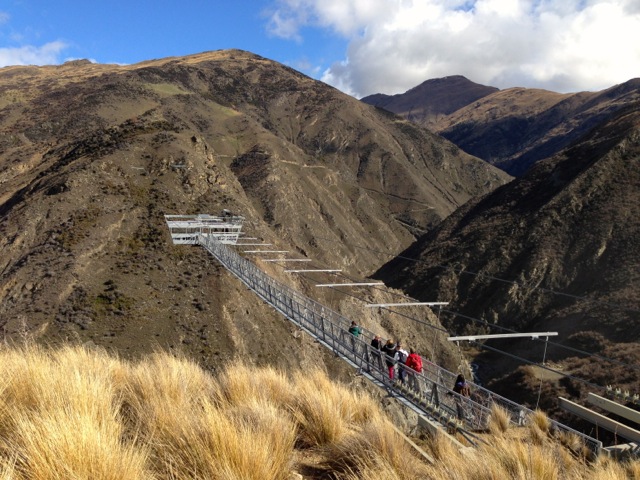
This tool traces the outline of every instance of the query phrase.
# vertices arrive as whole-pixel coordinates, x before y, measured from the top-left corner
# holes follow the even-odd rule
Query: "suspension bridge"
[[[370,345],[369,341],[374,337],[374,333],[362,327],[362,334],[357,337],[349,333],[350,319],[269,276],[255,264],[228,246],[240,244],[243,217],[224,212],[221,217],[206,215],[189,216],[181,215],[166,215],[165,218],[174,243],[199,245],[206,249],[216,260],[258,296],[294,324],[353,367],[372,383],[388,392],[418,415],[424,425],[444,431],[455,429],[474,445],[477,440],[477,432],[486,431],[493,405],[499,406],[508,413],[511,423],[520,426],[525,425],[533,411],[472,382],[468,382],[471,392],[468,398],[451,390],[458,375],[432,362],[423,362],[423,372],[416,372],[403,365],[412,381],[406,383],[390,380],[385,361],[392,359]],[[597,454],[602,450],[602,442],[552,419],[552,430],[580,438],[584,445]],[[309,261],[309,259],[288,259]]]

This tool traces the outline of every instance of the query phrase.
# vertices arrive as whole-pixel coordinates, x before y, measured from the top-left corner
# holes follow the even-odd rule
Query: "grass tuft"
[[[551,421],[545,413],[540,410],[536,410],[530,415],[529,422],[533,424],[538,427],[540,431],[546,434],[550,433],[551,425]]]
[[[509,429],[510,425],[510,417],[507,411],[496,404],[492,404],[488,427],[490,432],[494,435],[502,435]]]
[[[369,478],[367,472],[381,470],[388,473],[388,478],[405,479],[425,478],[426,472],[426,466],[418,460],[401,437],[395,430],[390,422],[386,419],[381,417],[355,431],[350,432],[338,442],[333,444],[328,448],[330,461],[328,463],[330,470],[336,472],[348,473],[353,476],[359,474],[361,478]]]

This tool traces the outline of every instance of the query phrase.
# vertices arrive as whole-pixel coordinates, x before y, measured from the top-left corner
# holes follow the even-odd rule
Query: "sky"
[[[146,60],[231,48],[244,49],[289,66],[359,98],[374,93],[399,94],[429,79],[461,74],[475,82],[500,88],[518,87],[541,88],[559,92],[597,91],[640,76],[640,0],[183,0],[179,2],[171,0],[0,0],[0,66],[60,64],[68,60],[86,58],[99,63],[131,64]]]

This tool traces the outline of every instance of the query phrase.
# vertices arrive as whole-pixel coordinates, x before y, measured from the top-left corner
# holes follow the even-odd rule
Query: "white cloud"
[[[279,0],[272,16],[272,33],[287,38],[300,38],[302,29],[312,27],[329,29],[350,40],[346,58],[337,61],[325,71],[323,79],[344,91],[360,96],[378,92],[390,94],[402,92],[428,79],[461,73],[476,82],[503,88],[518,86],[545,88],[557,91],[598,90],[640,75],[640,5],[637,0]]]
[[[314,25],[329,28],[342,35],[347,36],[357,33],[360,28],[371,22],[377,22],[386,10],[387,0],[277,0],[278,7],[273,11],[268,28],[271,33],[284,38],[298,38],[300,29],[309,25]]]
[[[12,65],[32,65],[55,64],[61,63],[60,57],[62,52],[68,45],[61,41],[53,41],[40,46],[32,46],[30,45],[18,47],[8,47],[0,48],[0,67]]]

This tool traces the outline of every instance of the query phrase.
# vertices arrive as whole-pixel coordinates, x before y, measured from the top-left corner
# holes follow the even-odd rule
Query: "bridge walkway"
[[[383,354],[361,338],[371,339],[375,335],[364,328],[360,337],[355,337],[347,331],[352,321],[320,303],[277,281],[262,271],[254,264],[224,244],[213,236],[198,234],[196,243],[202,246],[228,270],[241,280],[245,285],[289,320],[354,367],[379,388],[383,388],[405,405],[443,428],[452,427],[472,435],[474,431],[486,431],[492,405],[498,405],[508,413],[513,424],[524,425],[533,411],[476,384],[470,383],[471,393],[470,397],[461,396],[452,390],[457,374],[433,363],[423,361],[423,372],[419,373],[405,367],[412,381],[405,384],[398,381],[390,381]],[[597,453],[603,448],[601,442],[552,419],[552,428],[558,431],[573,434],[580,438],[588,448]]]

